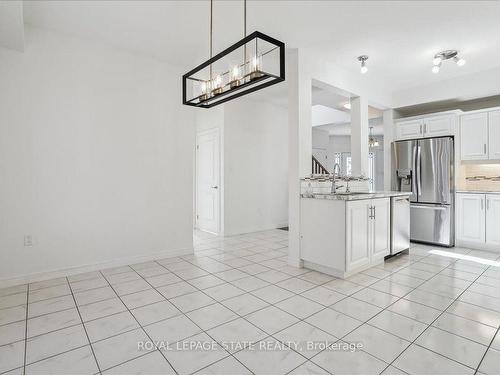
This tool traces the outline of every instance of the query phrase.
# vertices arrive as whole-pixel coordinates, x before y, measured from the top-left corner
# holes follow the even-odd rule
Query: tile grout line
[[[229,355],[222,358],[220,360],[224,359],[230,356],[240,363],[240,364],[248,370],[253,374],[253,372],[249,369],[237,358],[230,352],[225,349],[205,330],[195,322],[185,313],[179,309],[178,309],[181,313],[182,314],[201,330],[201,332],[205,334],[209,337],[220,346],[222,350],[229,354]],[[188,312],[190,312],[195,311],[205,307],[213,305],[220,302],[214,299],[195,286],[192,286],[196,289],[216,302],[213,303]],[[154,288],[144,277],[143,279],[147,283],[160,294],[162,294]],[[182,279],[185,283],[186,282],[185,280],[175,273],[176,272],[170,271],[173,273],[178,277]],[[199,334],[201,333],[197,333],[197,334],[184,338],[178,341],[186,340],[185,339]],[[207,367],[217,362],[219,361],[217,361],[211,363],[204,367]],[[234,319],[229,321],[230,322],[238,319],[239,315],[235,313],[238,317]],[[195,372],[196,372],[201,370],[202,368],[195,370]],[[225,322],[220,324],[221,325],[228,323],[229,322]],[[174,306],[177,308],[172,302],[168,301],[169,302]],[[160,264],[160,266],[164,267],[165,268],[164,266]],[[209,329],[212,329],[216,327],[213,327]],[[140,274],[141,278],[143,277]],[[173,365],[172,368],[174,368]]]
[[[101,271],[99,271],[104,278],[108,284],[109,286],[120,300],[121,302],[126,308],[129,313],[133,318],[136,322],[143,333],[147,336],[151,343],[154,343],[154,341],[150,336],[148,333],[130,310],[126,304],[125,304],[121,298],[121,297],[116,291],[107,278]],[[166,361],[176,374],[178,374],[177,370],[174,367],[162,352],[159,348],[155,348],[155,350],[153,351],[148,352],[150,353],[156,351],[158,351]],[[122,362],[112,367],[114,367],[118,366],[126,362]],[[129,332],[133,331],[132,329],[131,331],[127,331]],[[137,273],[135,270],[133,271]],[[117,336],[120,334],[116,335]],[[143,356],[138,356],[141,357]]]
[[[200,326],[186,314],[203,308],[209,306],[214,305],[217,303],[223,306],[233,312],[237,317],[226,322],[220,324],[209,329],[213,329],[241,318],[240,315],[227,307],[220,302],[210,296],[197,287],[193,285],[191,286],[211,299],[215,301],[215,302],[208,305],[203,306],[185,313],[179,309],[178,310],[188,319],[195,325],[205,334],[209,337],[220,346],[222,350],[229,354],[229,355],[214,362],[209,363],[208,365],[194,371],[197,372],[222,360],[229,357],[233,358],[245,368],[253,374],[253,371],[246,366],[232,353],[222,347],[217,340],[216,340],[204,329]],[[173,271],[168,270],[185,282],[188,280],[185,280]],[[161,294],[158,290],[151,285],[146,279],[144,279],[151,287]],[[196,334],[179,340],[180,341],[198,335],[199,333]],[[217,276],[209,272],[209,276],[210,275],[217,277]],[[159,265],[167,269],[164,265],[161,264]],[[233,285],[236,288],[242,290],[244,293],[245,291]],[[177,308],[173,303],[169,301],[171,304]],[[222,280],[231,285],[228,281]],[[193,264],[189,260],[188,263]],[[224,285],[223,283],[219,285]],[[186,293],[185,295],[190,293]],[[209,271],[204,270],[207,272]],[[195,293],[197,292],[192,292]],[[232,297],[228,298],[229,299]]]
[[[90,348],[99,373],[100,374],[102,373],[94,351],[94,348],[92,347],[90,338],[88,334],[87,329],[83,321],[78,304],[77,303],[70,283],[67,277],[66,276],[66,281],[71,293],[71,295],[75,304],[76,309],[80,318],[81,324],[83,328],[88,341],[89,345]]]
[[[474,373],[474,375],[478,374],[480,367],[484,360],[484,359],[486,356],[491,347],[491,346],[495,340],[496,336],[497,336],[500,329],[500,325],[499,325],[488,346],[486,350],[481,358],[477,367]]]
[[[25,332],[24,341],[24,354],[23,371],[23,375],[25,375],[26,371],[27,351],[28,328],[29,305],[29,303],[30,285],[28,283],[27,287],[26,306]]]
[[[350,331],[345,334],[338,339],[337,342],[345,340],[344,338],[362,326],[362,325],[367,324],[378,329],[387,333],[396,336],[390,332],[384,331],[386,330],[371,325],[367,322],[372,319],[376,316],[387,310],[388,311],[393,312],[390,310],[388,308],[412,292],[418,288],[426,282],[430,280],[436,276],[445,269],[449,267],[450,265],[455,263],[457,261],[454,261],[440,271],[436,273],[430,278],[427,280],[423,280],[423,282],[416,286],[411,291],[407,293],[402,297],[398,297],[398,299],[387,306],[380,311],[376,314],[365,321],[360,325],[357,326]],[[381,280],[384,280],[394,274],[410,266],[412,264],[420,262],[418,261],[411,263],[404,267],[395,271],[391,272],[391,274],[386,276]],[[360,350],[373,357],[380,360],[385,363],[387,362],[362,349]],[[356,293],[362,290],[369,288],[369,287],[378,281],[374,282],[374,283],[364,287],[364,288],[357,291],[350,295],[351,296]],[[326,347],[325,349],[317,353],[310,358],[310,360],[326,350]],[[404,315],[396,313],[396,314],[415,321],[421,323],[415,319],[407,317]],[[400,353],[400,355],[408,348],[410,347],[412,343]],[[382,371],[386,371],[385,370],[392,365],[390,364]],[[320,328],[315,326],[312,324],[315,328]],[[334,343],[328,347],[330,347],[336,343]],[[365,300],[361,302],[366,302]],[[314,363],[317,365],[317,363],[313,362]],[[385,293],[390,294],[391,293]],[[343,314],[346,315],[348,314]],[[407,341],[409,340],[404,340]]]
[[[447,309],[461,297],[463,293],[465,293],[475,281],[487,271],[491,267],[489,266],[482,271],[463,291],[455,298],[453,300],[432,322],[412,341],[408,347],[404,350],[395,358],[392,361],[384,370],[385,371],[388,367],[393,366],[394,362],[405,352],[413,345],[417,345],[423,348],[454,362],[466,367],[473,369],[471,367],[455,360],[454,359],[430,349],[422,346],[416,343],[416,340],[425,332],[445,313]],[[445,268],[446,269],[453,264],[457,264],[458,260],[455,261]],[[443,269],[433,277],[438,275],[445,269]],[[396,365],[395,367],[399,369]]]
[[[340,300],[335,302],[336,303],[340,302],[342,300],[352,296],[356,293],[364,289],[370,288],[373,284],[385,279],[389,277],[393,274],[400,271],[400,270],[405,268],[412,264],[411,262],[410,264],[402,268],[397,268],[396,267],[397,271],[392,270],[391,274],[386,276],[383,278],[375,277],[377,280],[370,284],[366,285],[361,285],[362,287],[363,288],[356,292],[349,295],[344,295],[344,298]],[[275,303],[279,303],[285,300],[292,298],[296,296],[300,296],[304,298],[308,298],[307,297],[302,295],[302,293],[306,292],[308,290],[316,288],[324,284],[329,282],[330,281],[326,281],[322,284],[318,284],[314,283],[311,284],[315,284],[310,288],[300,292],[297,292],[293,290],[289,290],[285,288],[285,290],[287,290],[293,294],[292,296],[285,299],[284,300],[275,302],[274,304],[269,304],[266,300],[265,302],[271,306],[273,306],[279,309],[279,307],[274,305],[276,304]],[[271,285],[273,285],[279,287],[277,283],[295,278],[309,282],[308,280],[301,279],[301,276],[309,272],[303,272],[305,273],[293,275],[287,274],[289,277],[283,280],[277,281],[279,282],[270,283],[266,286],[261,288],[255,289],[257,290],[262,289]],[[398,298],[394,303],[398,301],[412,291],[416,289],[420,286],[427,281],[431,279],[430,277],[428,280],[423,280],[423,282],[414,288],[403,296],[397,296],[381,291],[378,291],[392,296],[398,297]],[[275,268],[270,268],[259,263],[245,259],[246,260],[258,265],[268,268],[268,269],[269,270],[260,272],[261,273],[273,270],[273,271],[278,272],[284,272],[279,269]],[[184,281],[188,283],[201,292],[206,295],[206,293],[202,290],[195,286],[189,283],[190,280],[193,280],[199,278],[197,277],[191,279],[187,279],[179,278]],[[194,264],[188,260],[180,258],[178,259],[183,259],[178,262],[182,261],[186,261],[186,262],[191,264],[195,267],[203,269],[206,273],[206,269],[204,269],[197,264]],[[221,279],[223,282],[239,289],[236,285],[232,284],[236,281],[240,279],[229,281],[228,281]],[[224,264],[229,267],[230,267],[229,272],[232,268],[237,270],[239,268],[227,264],[218,260],[213,260],[219,263]],[[242,290],[242,295],[249,294],[255,297],[261,299],[257,296],[254,296],[251,292],[256,291],[254,290],[250,291],[244,290]],[[450,263],[449,265],[442,269],[438,272],[433,275],[433,277],[437,276],[437,275],[450,267]],[[223,305],[224,305],[223,302],[227,299],[233,298],[234,297],[230,297],[223,300],[217,300],[216,298],[214,303],[219,303]],[[175,272],[176,271],[171,271],[162,264],[160,264],[161,267],[166,269],[167,271],[177,275],[178,276]],[[244,277],[256,277],[258,278],[257,274],[246,274],[248,275]],[[282,256],[278,256],[278,257],[271,258],[268,260],[280,260],[277,258],[282,258]],[[244,256],[235,256],[234,260],[239,258],[243,260]],[[298,317],[299,321],[303,321],[309,317],[310,315],[306,317],[302,319]],[[217,276],[210,272],[208,272],[208,275],[211,275],[218,278]],[[331,308],[333,304],[332,304],[319,311],[321,311],[327,308]],[[157,289],[150,284],[154,290],[158,292]],[[132,268],[131,271],[136,271],[134,272],[138,273],[138,271]],[[141,291],[137,291],[139,292],[129,293],[128,295],[136,293],[138,293]],[[359,300],[365,303],[371,303],[361,300]],[[140,276],[144,279],[143,275],[138,274]],[[387,309],[390,305],[383,309],[383,310]],[[239,316],[236,319],[240,318],[239,314],[235,314]],[[246,273],[245,271],[240,270],[241,272]],[[310,300],[316,303],[318,303],[316,301],[312,300]],[[96,303],[101,301],[96,301],[92,303]],[[225,324],[229,322],[225,322],[220,325]],[[331,290],[333,291],[338,293],[336,290]],[[454,301],[458,299],[460,297],[457,297]],[[288,328],[288,327],[281,329],[283,330]],[[245,320],[247,320],[243,317],[240,317]],[[285,312],[289,314],[290,314],[286,310]],[[207,332],[206,331],[202,329],[203,332]],[[211,259],[210,256],[206,256]],[[356,299],[356,296],[352,298]],[[196,311],[198,309],[196,309],[192,311]],[[181,313],[185,315],[185,313],[181,312]],[[273,333],[274,336],[277,333]],[[310,360],[307,357],[306,360]],[[131,272],[129,271],[123,271],[126,272]],[[263,280],[267,282],[269,281],[265,280]],[[474,282],[471,282],[471,286],[472,284]],[[161,297],[165,298],[163,295]],[[291,325],[293,325],[297,323],[297,322],[293,324]],[[267,336],[272,337],[272,335]],[[431,263],[427,263],[425,264],[429,264]],[[242,266],[240,267],[244,267],[246,266]],[[343,293],[339,293],[341,294],[343,295]],[[363,324],[365,323],[367,322],[363,322]],[[290,348],[292,351],[294,350]],[[200,309],[203,308],[202,306]],[[294,316],[294,314],[291,314],[292,315]],[[251,322],[248,323],[252,324]],[[345,334],[344,336],[341,337],[345,337]],[[275,340],[276,338],[273,337]],[[273,249],[270,250],[273,251]],[[211,329],[215,327],[210,328]],[[421,262],[424,263],[426,262]],[[371,275],[366,275],[369,276]],[[204,276],[199,276],[202,277]],[[168,285],[170,284],[165,284]],[[220,284],[223,285],[225,284]],[[97,289],[99,288],[94,288]],[[419,302],[414,302],[417,303]],[[268,307],[270,306],[265,306]],[[100,318],[95,318],[98,319]]]

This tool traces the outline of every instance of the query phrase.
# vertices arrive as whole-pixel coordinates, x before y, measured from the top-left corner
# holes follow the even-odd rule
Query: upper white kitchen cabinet
[[[489,151],[489,159],[495,159],[500,160],[500,110],[496,110],[498,111],[493,111],[488,113],[489,119],[488,117],[489,125],[488,123]]]
[[[460,128],[461,148],[461,160],[483,160],[488,159],[488,112],[480,112],[478,113],[469,114],[461,116]]]
[[[448,136],[454,134],[454,124],[456,120],[456,115],[450,116],[443,116],[429,117],[424,119],[424,137],[429,137]]]
[[[453,111],[453,113],[447,113],[437,114],[430,116],[424,116],[416,118],[404,119],[396,121],[396,140],[400,140],[424,138],[444,136],[451,136],[455,134],[455,125],[457,121],[457,115],[459,111]]]
[[[423,121],[420,119],[416,120],[402,121],[396,123],[396,136],[398,140],[410,139],[421,138],[423,135]]]

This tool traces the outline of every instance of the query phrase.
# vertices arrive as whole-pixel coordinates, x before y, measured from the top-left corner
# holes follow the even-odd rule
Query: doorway
[[[197,132],[196,141],[196,157],[195,161],[196,165],[195,198],[195,227],[200,230],[216,234],[220,233],[220,203],[221,199],[220,194],[220,139],[219,128]]]

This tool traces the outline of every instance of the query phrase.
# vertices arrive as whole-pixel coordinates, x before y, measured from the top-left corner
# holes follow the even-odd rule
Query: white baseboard
[[[500,246],[483,243],[477,243],[473,242],[456,240],[455,246],[458,247],[462,247],[470,249],[487,251],[489,252],[500,253]]]
[[[0,288],[1,288],[47,280],[54,278],[62,277],[109,268],[122,266],[166,258],[193,254],[194,250],[191,248],[184,248],[186,249],[181,249],[158,252],[146,255],[142,255],[112,260],[80,266],[71,267],[28,274],[11,278],[4,278],[0,279]]]
[[[246,227],[235,231],[227,232],[227,231],[223,234],[226,236],[234,236],[244,234],[248,234],[256,232],[271,230],[289,226],[287,221],[286,223],[282,223],[265,225],[261,225],[249,227]]]

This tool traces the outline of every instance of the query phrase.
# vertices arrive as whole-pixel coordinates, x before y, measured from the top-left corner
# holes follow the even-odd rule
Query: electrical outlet
[[[24,238],[24,246],[28,247],[33,246],[33,239],[31,235],[25,235]]]

